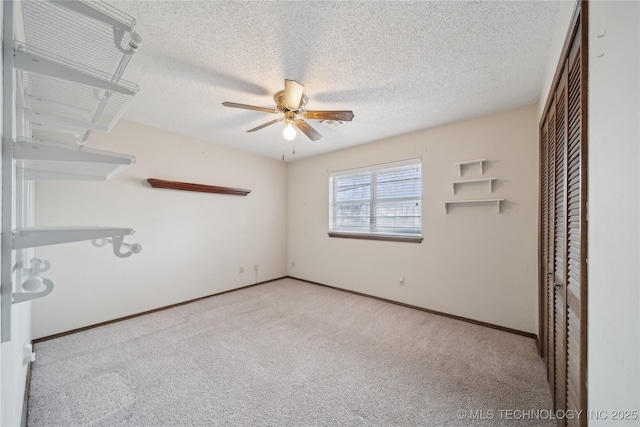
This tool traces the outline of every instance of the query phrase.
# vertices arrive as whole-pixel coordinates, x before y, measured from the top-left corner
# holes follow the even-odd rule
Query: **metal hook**
[[[96,239],[92,241],[92,244],[97,247],[102,247],[109,243],[113,245],[113,250],[115,255],[119,257],[124,258],[128,257],[134,254],[140,253],[142,249],[141,245],[137,243],[129,244],[124,242],[124,236],[116,236],[112,238]],[[129,252],[122,252],[121,249],[122,247],[129,248]]]
[[[27,269],[25,267],[25,272],[28,272],[29,276],[22,284],[22,289],[27,292],[17,292],[12,294],[13,299],[13,303],[18,303],[43,297],[49,294],[53,291],[54,285],[51,280],[40,276],[41,273],[49,270],[50,264],[45,258],[36,257],[31,259],[31,268]],[[37,291],[43,286],[46,288],[41,291]]]

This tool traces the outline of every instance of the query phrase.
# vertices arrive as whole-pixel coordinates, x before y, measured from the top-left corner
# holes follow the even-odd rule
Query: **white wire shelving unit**
[[[107,180],[136,162],[134,156],[89,148],[85,145],[93,131],[110,132],[139,90],[137,85],[123,79],[122,75],[143,40],[135,31],[136,20],[111,5],[98,1],[74,0],[24,0],[3,3],[3,124],[2,165],[2,319],[1,341],[11,341],[11,305],[48,295],[53,289],[53,282],[39,275],[46,260],[32,258],[34,247],[92,240],[95,246],[112,245],[116,256],[126,257],[141,250],[140,245],[123,243],[124,237],[134,233],[134,229],[121,227],[33,227],[33,180],[100,181]],[[45,284],[46,290],[38,291],[38,284]]]

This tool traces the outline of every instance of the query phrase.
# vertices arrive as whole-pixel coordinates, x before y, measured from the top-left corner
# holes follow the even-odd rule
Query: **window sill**
[[[328,237],[370,240],[389,241],[396,242],[417,243],[421,243],[423,239],[422,237],[414,236],[397,236],[387,235],[365,234],[337,233],[339,232],[329,232]]]

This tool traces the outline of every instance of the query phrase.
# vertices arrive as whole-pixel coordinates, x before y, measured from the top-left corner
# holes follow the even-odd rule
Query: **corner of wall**
[[[577,1],[559,1],[559,7],[556,19],[553,35],[548,49],[547,60],[545,67],[545,72],[542,83],[541,90],[539,97],[537,115],[539,119],[542,116],[545,105],[562,52],[565,42],[572,17],[577,4]]]
[[[294,162],[288,166],[288,271],[291,276],[408,304],[531,333],[537,332],[537,226],[538,181],[536,104],[382,140]],[[328,170],[342,170],[417,157],[423,157],[423,243],[416,244],[328,238]],[[497,213],[494,206],[456,207],[448,215],[443,212],[442,201],[452,198],[449,181],[458,178],[455,162],[484,158],[488,159],[487,175],[498,178],[492,197],[505,197],[507,202],[503,211]],[[489,197],[485,188],[472,186],[457,191],[456,198]],[[406,286],[398,285],[398,277],[406,278]],[[468,175],[476,178],[480,172],[474,169]]]

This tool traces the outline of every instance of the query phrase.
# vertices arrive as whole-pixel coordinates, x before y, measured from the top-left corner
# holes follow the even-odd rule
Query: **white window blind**
[[[329,233],[345,233],[361,235],[420,236],[422,221],[422,192],[421,158],[344,171],[329,173]]]

